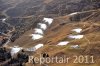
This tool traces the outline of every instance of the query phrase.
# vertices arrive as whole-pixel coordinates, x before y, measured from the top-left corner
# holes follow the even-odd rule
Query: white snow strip
[[[12,56],[19,52],[22,48],[17,46],[13,46],[15,47],[11,47],[11,54]]]
[[[36,50],[44,46],[43,44],[39,44],[35,46],[35,50]]]
[[[38,34],[31,34],[33,40],[35,40],[43,38],[43,36]]]
[[[57,44],[63,46],[61,45],[66,45],[70,42],[66,41],[64,41]]]
[[[44,46],[42,45],[44,44],[39,44],[33,47],[25,49],[28,51],[35,51]]]
[[[74,31],[78,33],[79,33],[83,30],[80,28],[75,29],[71,30]]]
[[[50,25],[53,21],[53,19],[51,18],[44,18],[43,20],[46,24],[46,22]]]
[[[33,33],[44,34],[42,29],[35,28],[34,30],[36,31]]]
[[[80,12],[76,12],[69,14],[69,16],[72,16],[78,14]]]
[[[32,48],[28,48],[25,50],[30,51],[35,51],[35,48],[33,46]]]
[[[47,25],[42,23],[38,23],[38,25],[39,25],[41,29],[46,30],[47,29]]]
[[[7,19],[5,17],[3,20],[2,18],[2,22],[3,22]]]
[[[68,37],[72,39],[80,39],[84,37],[84,35],[69,35]]]
[[[72,45],[71,48],[79,48],[79,45]]]

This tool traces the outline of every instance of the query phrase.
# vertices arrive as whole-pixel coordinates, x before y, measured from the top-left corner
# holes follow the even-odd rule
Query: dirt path
[[[11,9],[15,8],[18,4],[22,3],[23,1],[18,2],[20,3],[11,3],[12,5],[13,6],[6,9],[2,12],[6,17],[7,18],[11,17],[7,15],[6,12]]]
[[[7,18],[9,18],[9,16],[5,13],[9,10],[15,8],[17,4],[13,6],[8,8],[2,12],[6,17]]]

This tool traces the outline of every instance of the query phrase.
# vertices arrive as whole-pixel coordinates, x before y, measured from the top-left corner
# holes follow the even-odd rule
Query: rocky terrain
[[[0,0],[0,66],[99,66],[100,64],[100,18],[100,1],[98,0]],[[39,58],[41,57],[38,57],[42,54],[44,55],[46,54],[49,56],[46,56],[50,58],[55,57],[63,57],[63,56],[71,58],[68,63],[48,63],[44,62],[43,64],[39,64],[40,62],[38,61],[39,63],[35,63],[34,59],[33,60],[34,62],[32,63],[28,63],[29,56],[33,56]],[[75,58],[75,57],[72,56],[76,56],[80,57],[81,56],[87,58],[85,57],[89,56],[88,62],[86,64],[84,61],[80,63],[75,63],[73,62]],[[36,38],[39,37],[41,38]],[[92,61],[91,59],[92,56]],[[15,56],[14,54],[15,52]]]

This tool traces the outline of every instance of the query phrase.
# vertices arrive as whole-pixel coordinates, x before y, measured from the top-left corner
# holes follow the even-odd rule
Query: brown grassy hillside
[[[50,56],[51,57],[60,56],[60,57],[64,55],[68,57],[71,57],[71,61],[70,59],[69,63],[61,64],[56,64],[58,63],[53,64],[49,64],[47,65],[54,66],[99,66],[100,60],[99,62],[100,58],[99,56],[100,54],[100,46],[99,48],[100,41],[99,36],[100,38],[100,25],[99,20],[100,16],[98,15],[100,15],[100,11],[99,10],[95,10],[95,11],[82,12],[77,15],[72,16],[66,15],[67,16],[62,16],[55,18],[54,17],[54,21],[50,27],[45,32],[44,38],[43,38],[39,40],[33,41],[29,35],[33,33],[33,30],[32,29],[26,32],[19,38],[14,42],[13,43],[9,43],[8,46],[11,46],[18,45],[25,48],[29,48],[35,46],[36,44],[43,43],[44,45],[44,47],[39,49],[39,51],[38,49],[34,55],[35,57],[39,57],[40,54],[44,52],[48,53]],[[77,55],[78,56],[82,55],[87,56],[87,55],[90,56],[94,56],[94,59],[95,63],[90,63],[86,64],[84,63],[78,64],[74,64],[73,61],[73,55]],[[76,39],[76,40],[74,39],[72,40],[68,38],[68,35],[72,34],[76,34],[70,30],[74,29],[75,28],[81,28],[83,29],[81,33],[79,33],[84,35],[85,36],[81,39]],[[70,41],[70,43],[68,45],[64,46],[55,46],[61,41]],[[78,45],[81,47],[77,49],[73,48],[69,48],[73,45]],[[27,63],[26,66],[32,66],[32,65]],[[36,66],[39,66],[37,63]],[[90,13],[89,14],[89,15],[86,14]],[[79,18],[75,18],[76,17],[77,17]],[[78,21],[76,20],[78,19]]]

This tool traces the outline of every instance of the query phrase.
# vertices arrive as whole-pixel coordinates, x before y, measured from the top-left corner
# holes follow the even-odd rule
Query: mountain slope
[[[56,56],[60,57],[64,56],[68,57],[72,57],[71,58],[68,63],[53,63],[55,64],[47,63],[46,64],[46,65],[53,66],[93,66],[99,66],[100,64],[100,38],[100,0],[56,0],[1,0],[0,5],[1,9],[0,22],[0,41],[1,45],[0,50],[0,62],[4,62],[2,63],[0,63],[1,65],[18,66],[25,64],[27,66],[33,66],[33,64],[29,63],[27,63],[29,55],[30,56],[38,57],[42,54],[45,53],[49,55],[51,59],[51,57],[56,57]],[[75,64],[73,63],[74,59],[73,57],[74,55],[79,56],[81,55],[86,56],[94,56],[94,62],[96,63],[85,63]],[[32,39],[34,38],[34,33],[35,35],[37,34],[41,36],[43,36],[43,38],[36,40]],[[15,58],[11,58],[10,53],[14,53],[13,49],[17,49],[18,53],[16,53],[13,57]],[[44,18],[47,19],[53,19],[53,22],[49,21],[44,20]],[[3,41],[6,39],[8,40],[3,43],[2,44],[2,39]],[[35,66],[41,66],[40,64],[36,64]],[[43,25],[42,29],[40,29],[41,26],[39,25]],[[34,30],[38,29],[41,31],[36,31]],[[43,66],[45,65],[45,63],[43,63]],[[43,34],[41,34],[42,32],[43,30]],[[43,29],[47,28],[46,29],[46,30]],[[6,6],[1,6],[4,5]],[[42,46],[37,46],[40,45]]]

